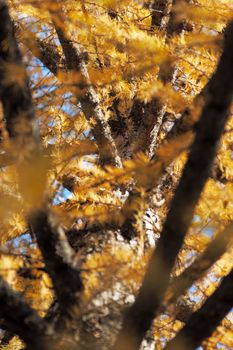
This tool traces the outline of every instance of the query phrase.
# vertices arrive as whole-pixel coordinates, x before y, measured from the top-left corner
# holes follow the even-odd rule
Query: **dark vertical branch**
[[[22,58],[15,39],[13,27],[9,14],[7,6],[5,1],[1,0],[0,3],[0,97],[2,101],[7,130],[9,134],[9,136],[17,142],[18,146],[22,146],[30,152],[34,148],[34,144],[38,142],[38,130],[33,108],[31,95],[28,84],[28,80],[25,73],[25,68],[22,62]]]
[[[231,309],[233,305],[233,295],[232,291],[233,285],[233,269],[222,281],[222,282],[215,292],[210,296],[201,308],[191,316],[182,330],[178,332],[174,339],[169,342],[165,348],[165,350],[195,350],[206,338],[210,337],[216,328]]]
[[[233,21],[228,26],[225,37],[224,50],[219,62],[217,69],[211,80],[209,85],[208,96],[199,121],[196,127],[197,133],[190,154],[174,197],[157,247],[150,261],[141,287],[135,302],[125,315],[122,328],[119,335],[113,350],[119,350],[124,349],[133,350],[138,349],[147,331],[150,327],[168,286],[171,272],[187,231],[191,223],[196,204],[203,189],[205,183],[209,175],[211,165],[215,156],[218,143],[227,121],[228,116],[233,94]]]
[[[33,127],[36,123],[36,117],[33,109],[32,100],[25,71],[20,53],[14,36],[13,27],[5,0],[0,0],[0,90],[4,113],[11,142],[16,141],[16,151],[21,156],[27,150],[27,157],[22,157],[19,168],[19,179],[24,185],[20,187],[25,200],[27,199],[26,194],[32,190],[30,187],[24,190],[27,186],[25,178],[33,176],[35,181],[41,181],[45,182],[46,172],[44,168],[39,170],[39,175],[36,172],[27,174],[29,163],[37,164],[35,162],[41,160],[36,158],[40,152],[40,141],[38,135],[38,131]],[[64,232],[50,212],[50,208],[46,206],[42,209],[38,206],[42,204],[37,202],[37,208],[33,210],[31,208],[28,216],[28,220],[35,235],[39,247],[44,258],[47,272],[51,276],[59,302],[59,306],[62,311],[67,314],[72,313],[79,300],[78,298],[79,294],[82,289],[82,283],[79,272],[74,257],[74,253],[68,242]],[[23,79],[19,81],[10,77],[14,72],[14,67],[20,70],[20,78],[22,74]],[[44,198],[44,186],[40,195]]]

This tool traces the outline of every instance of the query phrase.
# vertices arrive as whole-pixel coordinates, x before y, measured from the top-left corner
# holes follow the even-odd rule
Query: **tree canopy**
[[[97,0],[45,0],[0,0],[0,258],[0,346],[4,349],[52,350],[58,348],[88,350],[157,350],[232,349],[233,265],[232,258],[233,216],[233,8],[231,0]]]

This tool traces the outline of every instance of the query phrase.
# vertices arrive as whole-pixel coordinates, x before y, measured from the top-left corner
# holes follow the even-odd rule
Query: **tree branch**
[[[70,70],[80,71],[83,80],[82,83],[83,87],[79,86],[79,88],[83,90],[82,93],[77,95],[77,101],[80,102],[83,112],[87,120],[91,122],[91,118],[94,118],[95,125],[93,127],[92,131],[99,148],[101,163],[106,164],[111,163],[121,168],[122,164],[115,142],[111,134],[111,130],[109,125],[105,118],[105,117],[101,108],[99,98],[91,83],[85,60],[85,55],[82,51],[81,45],[73,42],[68,38],[67,38],[54,17],[53,22],[65,56],[67,68]]]
[[[28,35],[24,35],[27,33],[28,29],[26,26],[19,22],[15,21],[14,24],[14,28],[19,39],[21,43],[27,47],[28,49],[32,51],[33,55],[41,61],[44,65],[47,68],[55,75],[57,75],[59,69],[65,70],[65,61],[63,56],[59,52],[55,44],[51,44],[53,43],[43,40],[38,37],[34,33],[30,31],[30,34],[34,40],[32,44],[30,45],[31,42],[28,39]]]
[[[228,247],[232,244],[233,230],[233,224],[231,221],[226,227],[223,231],[218,234],[201,255],[197,257],[195,261],[177,277],[173,278],[171,281],[166,294],[164,302],[159,311],[160,313],[169,312],[170,308],[175,311],[175,318],[182,322],[187,322],[192,313],[192,308],[186,304],[185,300],[182,296],[196,281],[201,279],[204,275],[217,261],[226,252]],[[179,301],[177,304],[176,302],[179,297]]]
[[[5,0],[1,0],[0,3],[0,97],[2,101],[6,123],[6,127],[10,137],[16,140],[18,147],[22,146],[30,152],[32,148],[34,148],[35,141],[38,142],[38,129],[36,121],[34,117],[34,111],[32,103],[32,100],[24,67],[19,49],[14,36],[13,27]]]
[[[136,127],[137,132],[136,139],[142,140],[136,144],[135,152],[140,151],[147,152],[151,159],[154,154],[154,152],[159,131],[163,121],[166,111],[166,106],[162,105],[161,102],[158,98],[153,98],[148,104],[137,100],[137,97],[133,104],[130,115]],[[179,35],[185,28],[185,21],[177,21],[174,8],[180,0],[166,0],[168,1],[154,0],[151,7],[152,13],[152,21],[151,25],[152,29],[157,26],[161,29],[165,29],[166,41],[169,41],[173,35]],[[177,71],[173,63],[172,63],[167,60],[160,65],[160,70],[157,78],[165,84],[169,83],[173,84],[176,78],[176,73]],[[167,21],[165,17],[169,18]]]
[[[231,241],[233,236],[233,223],[230,223],[224,230],[224,231],[219,233],[202,254],[180,275],[172,280],[168,292],[169,296],[165,303],[174,303],[177,299],[180,296],[189,288],[190,288],[195,281],[203,276],[211,267],[226,251],[228,245]]]
[[[226,124],[232,99],[233,91],[233,82],[232,78],[233,72],[233,21],[228,26],[225,36],[224,50],[216,71],[211,80],[208,91],[208,97],[202,112],[201,117],[196,127],[197,133],[187,162],[184,169],[180,182],[176,191],[157,247],[150,261],[140,290],[134,304],[130,308],[124,317],[122,329],[119,334],[114,350],[126,349],[131,350],[138,349],[146,332],[150,327],[157,312],[169,283],[170,275],[172,269],[177,255],[182,245],[185,235],[192,220],[194,210],[209,174],[210,168],[215,156],[217,146],[222,133]]]
[[[0,57],[2,65],[0,72],[0,86],[4,112],[11,141],[17,138],[17,141],[23,139],[24,143],[21,143],[22,148],[19,149],[17,144],[17,151],[19,155],[24,154],[24,147],[28,150],[26,160],[23,158],[18,169],[19,171],[19,181],[25,182],[24,176],[33,176],[30,172],[26,174],[28,162],[35,162],[35,158],[40,150],[40,140],[37,133],[35,133],[32,126],[36,121],[35,115],[32,104],[32,99],[18,46],[14,37],[13,28],[5,1],[0,0]],[[29,213],[28,218],[29,223],[37,239],[38,244],[44,258],[47,271],[52,279],[59,303],[59,305],[64,314],[69,315],[77,305],[79,293],[82,289],[82,283],[79,272],[74,259],[74,253],[61,227],[57,224],[55,219],[51,213],[49,208],[41,209],[40,207]],[[15,80],[10,79],[9,75],[6,75],[7,63],[12,70],[12,65],[20,67],[21,74],[23,73],[24,81],[19,83]],[[43,169],[39,174],[34,173],[34,178],[40,182],[46,175]],[[26,194],[31,191],[31,188],[25,190],[21,187],[23,195],[26,199]],[[30,144],[34,146],[28,149]],[[10,70],[8,74],[12,74]]]
[[[44,259],[47,271],[51,277],[58,300],[61,311],[64,315],[69,315],[75,318],[74,309],[76,308],[80,293],[82,291],[83,287],[82,281],[80,275],[80,271],[75,260],[75,253],[69,244],[66,236],[61,226],[56,222],[56,218],[52,214],[48,208],[37,210],[29,216],[29,221],[32,230],[35,235]]]
[[[155,160],[158,154],[155,154],[155,150],[159,132],[165,117],[167,106],[161,104],[161,102],[158,98],[154,98],[148,104],[135,99],[131,110],[130,117],[136,125],[136,136],[132,135],[138,140],[133,151],[142,151],[147,153],[150,159]],[[180,0],[165,1],[155,0],[152,5],[152,9],[158,9],[159,14],[152,16],[152,21],[158,21],[157,25],[163,21],[164,23],[164,11],[169,13],[169,19],[166,26],[166,41],[169,41],[173,35],[179,35],[186,27],[186,22],[182,21],[177,21],[175,11],[175,7]],[[158,77],[164,84],[169,83],[174,84],[176,77],[177,70],[173,63],[166,61],[160,66]],[[122,226],[122,235],[127,239],[132,238],[135,234],[134,226],[135,220],[136,207],[135,205],[131,217],[128,214]],[[171,136],[178,137],[186,132],[191,130],[194,123],[192,119],[190,123],[182,128],[184,122],[176,123],[178,127],[173,128],[166,140],[171,140]],[[141,196],[140,192],[135,196],[134,189],[130,194],[122,210],[123,215],[127,212],[129,213],[128,207],[134,198],[138,200]],[[184,116],[186,122],[190,120],[191,111],[187,110],[181,118],[182,121]],[[165,165],[162,159],[162,169],[165,170],[166,166],[168,166],[174,158],[174,155]],[[176,155],[184,150],[183,148],[178,151]],[[155,179],[155,185],[156,183],[158,179]],[[157,150],[160,152],[161,149]],[[191,139],[189,144],[191,144]]]
[[[172,0],[162,1],[154,1],[154,5],[159,7],[160,9],[164,7],[162,14],[165,10],[167,16],[169,14],[167,22],[164,26],[166,34],[166,41],[169,41],[174,35],[178,35],[182,33],[187,27],[187,23],[183,20],[179,21],[176,17],[175,7],[183,0]],[[171,85],[174,85],[176,79],[177,73],[177,69],[173,62],[166,61],[161,64],[159,73],[158,77],[164,84],[171,83]],[[155,117],[156,122],[150,133],[150,141],[148,149],[149,158],[153,157],[159,130],[166,112],[166,106],[160,107],[160,108],[160,109],[158,114],[156,118]],[[165,21],[159,17],[159,22],[163,21]],[[186,2],[190,2],[190,0],[185,0]]]
[[[84,90],[82,94],[77,96],[77,100],[81,103],[82,109],[88,121],[90,121],[93,116],[95,117],[95,124],[93,127],[93,133],[99,147],[100,157],[103,164],[112,163],[117,166],[122,166],[121,160],[118,153],[114,140],[111,134],[111,130],[103,114],[100,104],[98,96],[91,84],[84,57],[78,44],[74,44],[67,40],[61,29],[57,27],[57,33],[65,55],[65,60],[56,49],[56,47],[49,44],[38,38],[35,38],[36,42],[36,47],[34,50],[31,48],[34,55],[41,60],[42,63],[55,75],[56,75],[59,69],[79,70],[81,72],[85,82]],[[22,28],[16,24],[16,28],[21,37],[21,42],[28,47],[27,37],[25,40],[24,38]],[[8,165],[8,162],[3,159],[0,166]]]
[[[171,0],[154,0],[152,1],[151,10],[151,14],[152,12],[151,19],[151,27],[152,31],[155,27],[159,27],[161,29],[165,28],[167,20],[166,17],[168,13],[168,8],[171,2]]]
[[[199,116],[194,111],[202,105],[205,100],[207,100],[209,92],[209,86],[211,83],[211,78],[198,95],[194,99],[192,107],[185,109],[180,118],[176,120],[172,128],[168,133],[165,140],[157,149],[154,155],[153,155],[152,149],[150,150],[151,162],[151,168],[156,167],[156,169],[160,169],[159,174],[157,170],[157,176],[152,179],[150,178],[148,182],[149,186],[145,187],[148,194],[158,183],[160,176],[163,172],[174,160],[177,157],[191,146],[196,130],[194,127],[198,120]],[[122,225],[122,235],[127,239],[131,238],[135,235],[133,225],[134,221],[133,217],[137,211],[137,205],[132,205],[132,201],[139,201],[141,195],[138,191],[136,194],[134,189],[129,195],[122,209],[122,214],[125,218]],[[134,211],[130,210],[130,206],[134,208]],[[180,146],[177,147],[178,143]],[[166,149],[169,150],[167,153]],[[170,151],[172,148],[173,152]]]
[[[182,330],[166,345],[165,350],[173,350],[177,349],[182,350],[195,350],[206,338],[210,337],[213,332],[227,314],[231,309],[233,305],[233,295],[232,291],[233,281],[233,269],[222,281],[222,282],[215,292],[210,296],[201,308],[196,312],[192,314],[190,318]]]
[[[31,308],[22,298],[20,294],[12,290],[10,286],[0,276],[0,317],[4,318],[4,325],[6,329],[13,333],[18,335],[25,343],[33,349],[41,349],[46,336],[49,331],[47,324],[39,316],[36,311]]]

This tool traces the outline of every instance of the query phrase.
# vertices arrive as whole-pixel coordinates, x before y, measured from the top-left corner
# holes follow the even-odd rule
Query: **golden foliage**
[[[131,119],[130,111],[136,99],[145,104],[145,109],[154,98],[164,107],[173,124],[187,109],[190,113],[185,125],[191,127],[199,118],[204,100],[196,98],[212,75],[221,51],[223,27],[233,16],[232,0],[194,0],[191,5],[180,1],[175,10],[177,21],[186,20],[191,24],[192,30],[167,38],[164,30],[157,28],[151,29],[151,10],[140,1],[126,0],[61,1],[9,0],[13,20],[21,25],[25,33],[19,32],[18,38],[23,44],[21,49],[25,54],[38,124],[40,128],[44,151],[29,162],[2,167],[0,174],[0,240],[3,250],[0,254],[0,272],[15,289],[23,292],[26,298],[43,316],[51,303],[53,294],[51,281],[44,271],[41,257],[31,238],[24,240],[20,236],[31,231],[26,222],[28,210],[41,205],[45,199],[50,202],[64,229],[76,227],[83,228],[114,223],[118,230],[124,220],[138,213],[136,247],[122,242],[107,242],[102,250],[85,254],[81,267],[85,288],[82,298],[84,307],[103,291],[112,290],[117,282],[129,293],[136,293],[144,273],[151,252],[140,248],[144,237],[141,221],[145,210],[149,205],[148,194],[158,183],[162,176],[166,175],[168,166],[172,165],[172,177],[180,177],[194,134],[190,129],[165,141],[170,127],[159,129],[154,160],[149,159],[148,155],[140,150],[133,154],[133,143],[138,141],[140,125]],[[208,180],[196,210],[193,222],[178,258],[173,274],[178,276],[194,257],[201,253],[211,240],[233,217],[233,161],[232,157],[233,133],[232,113],[217,153],[216,162],[220,177],[214,176]],[[99,147],[91,130],[95,123],[92,118],[88,122],[76,97],[84,98],[90,85],[96,90],[105,119],[111,126],[119,114],[125,124],[116,131],[115,140],[119,148],[132,141],[131,148],[122,153],[123,167],[119,168],[111,165],[101,166],[98,157]],[[60,63],[55,77],[38,59],[38,39],[44,41],[63,61],[64,57],[51,21],[56,21],[72,42],[81,44],[90,80],[88,85],[79,68],[70,70]],[[221,277],[226,275],[232,265],[229,251],[214,265],[209,273],[194,286],[195,292],[189,291],[186,296],[198,308],[215,289]],[[162,314],[154,322],[154,335],[159,349],[167,340],[172,338],[182,325],[173,315]],[[214,349],[221,341],[232,349],[232,340],[229,328],[230,319],[226,318],[207,344],[206,349]],[[6,84],[16,80],[20,84],[26,76],[21,69],[13,64],[7,67]],[[169,207],[169,202],[174,193],[175,184],[164,191],[165,203],[162,212],[162,222]],[[160,73],[168,74],[174,65],[176,70],[175,82],[163,82]],[[124,207],[128,191],[134,186],[138,194]],[[20,348],[16,339],[6,347],[12,349]],[[1,134],[5,140],[6,131],[1,115]],[[0,156],[7,151],[7,143],[1,143]],[[135,116],[142,122],[141,114]],[[98,231],[98,235],[104,234],[104,230]],[[25,259],[24,255],[29,255],[30,259]]]

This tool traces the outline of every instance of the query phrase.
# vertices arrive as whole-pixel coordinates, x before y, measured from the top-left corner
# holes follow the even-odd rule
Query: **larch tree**
[[[88,350],[157,350],[232,349],[233,266],[232,259],[233,215],[233,122],[232,114],[233,82],[233,8],[231,0],[91,0],[45,0],[0,0],[0,243],[0,321],[1,349],[51,350],[56,348]]]

